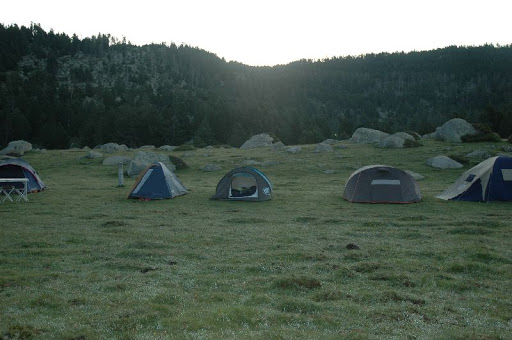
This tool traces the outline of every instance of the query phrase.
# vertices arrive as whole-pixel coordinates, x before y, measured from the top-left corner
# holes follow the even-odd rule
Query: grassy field
[[[312,144],[296,155],[268,150],[198,149],[184,159],[191,167],[176,174],[190,190],[190,194],[170,200],[144,202],[126,198],[135,179],[125,179],[126,187],[117,187],[117,167],[102,166],[100,160],[83,159],[84,150],[60,150],[27,154],[25,158],[38,172],[50,190],[29,195],[30,202],[0,204],[0,339],[414,339],[512,339],[512,203],[445,202],[434,198],[458,177],[464,170],[438,170],[425,165],[426,159],[440,154],[461,155],[476,149],[500,150],[486,144],[451,144],[428,141],[420,148],[389,150],[347,143],[330,153],[314,153]],[[405,205],[352,204],[342,199],[344,182],[355,169],[368,164],[386,164],[417,172],[427,177],[419,183],[424,199],[421,203]],[[223,174],[247,160],[278,161],[278,165],[259,167],[274,184],[273,200],[257,203],[214,201],[209,200]],[[222,171],[204,173],[199,168],[209,163],[222,164]],[[166,153],[181,157],[183,152]]]

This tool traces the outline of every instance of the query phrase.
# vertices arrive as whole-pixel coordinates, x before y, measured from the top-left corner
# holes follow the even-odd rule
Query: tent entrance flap
[[[248,173],[237,173],[232,176],[231,184],[228,197],[254,197],[254,198],[258,197],[257,184],[256,178],[252,175]]]

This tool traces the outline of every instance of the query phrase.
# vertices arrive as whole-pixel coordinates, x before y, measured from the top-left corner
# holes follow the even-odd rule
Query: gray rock
[[[110,156],[112,157],[105,158],[102,163],[103,165],[110,166],[116,166],[120,163],[122,163],[125,165],[130,163],[131,162],[131,158],[126,156]]]
[[[264,167],[273,166],[280,164],[280,162],[279,161],[271,160],[265,160],[267,161],[264,161],[260,164]]]
[[[271,145],[271,149],[274,151],[281,151],[285,149],[287,147],[280,141],[278,142],[277,142]]]
[[[465,155],[465,157],[470,158],[482,160],[488,159],[488,158],[492,157],[492,155],[489,151],[483,150],[475,150]]]
[[[427,161],[427,165],[429,165],[435,168],[445,169],[449,169],[462,168],[463,166],[462,164],[446,156],[440,155],[441,156],[436,156],[428,160]]]
[[[176,168],[167,155],[150,152],[138,151],[133,160],[129,164],[125,173],[129,176],[136,176],[152,163],[159,162],[163,163],[169,170],[174,171],[176,170]]]
[[[0,151],[0,155],[7,155],[19,157],[32,150],[32,144],[28,142],[22,140],[19,140],[15,141],[11,141],[7,146],[7,147]]]
[[[125,145],[124,144],[120,145],[116,143],[107,143],[100,146],[100,150],[101,150],[106,153],[111,153],[128,150],[128,147]]]
[[[355,143],[361,144],[366,143],[377,143],[383,138],[389,135],[389,134],[378,130],[366,128],[358,128],[353,134],[351,138],[350,137],[350,142]]]
[[[322,142],[320,143],[323,144],[333,145],[337,143],[338,143],[338,141],[334,139],[327,139]]]
[[[405,141],[406,140],[396,135],[390,135],[383,138],[378,142],[378,146],[382,148],[403,148]]]
[[[315,153],[332,152],[333,150],[332,146],[327,144],[319,143],[321,144],[317,144],[314,151]]]
[[[286,152],[294,154],[299,153],[301,151],[301,147],[299,146],[291,146],[293,147],[288,147],[286,150]]]
[[[151,150],[155,149],[155,146],[153,145],[146,145],[139,147],[139,149],[146,150]]]
[[[99,152],[90,150],[85,157],[86,158],[92,159],[96,159],[103,158],[103,154]]]
[[[426,134],[421,137],[424,139],[435,139],[436,137],[436,132],[431,132],[433,133]]]
[[[414,141],[416,140],[415,137],[405,132],[397,132],[392,135],[395,136],[396,136],[401,138],[405,140],[409,140]]]
[[[263,163],[255,160],[249,159],[248,160],[245,160],[244,159],[243,164],[249,166],[256,165],[260,165]]]
[[[472,125],[463,119],[459,118],[454,118],[443,124],[442,126],[437,128],[435,138],[439,140],[450,142],[458,143],[462,142],[461,137],[465,135],[476,135],[478,132]]]
[[[426,178],[422,175],[418,173],[414,172],[410,170],[403,170],[407,173],[413,177],[416,181],[420,181],[424,179]]]
[[[264,133],[257,135],[253,136],[248,140],[241,146],[240,145],[240,149],[250,149],[271,146],[273,141],[273,137],[265,133]]]
[[[172,151],[178,147],[176,146],[162,145],[164,146],[160,146],[159,149],[159,150],[168,151]]]
[[[200,168],[200,170],[207,172],[209,172],[218,171],[222,169],[222,167],[220,165],[216,164],[206,164],[206,165]]]

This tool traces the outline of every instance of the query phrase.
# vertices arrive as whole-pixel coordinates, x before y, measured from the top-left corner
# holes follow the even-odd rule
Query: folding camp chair
[[[24,201],[28,201],[27,193],[28,193],[28,178],[2,178],[0,181],[0,204],[7,200],[19,202],[23,199]],[[14,194],[18,195],[13,198]]]

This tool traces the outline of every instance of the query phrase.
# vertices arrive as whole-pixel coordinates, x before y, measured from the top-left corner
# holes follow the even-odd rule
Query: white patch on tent
[[[400,180],[372,180],[371,185],[400,185]]]
[[[268,187],[264,187],[266,188],[262,188],[264,189],[262,190],[265,195],[268,196],[270,195],[270,188]]]
[[[501,169],[502,173],[503,180],[506,181],[512,181],[512,169]]]
[[[152,169],[148,169],[141,180],[139,182],[137,186],[133,192],[133,193],[137,193],[145,183],[148,178],[152,172],[154,170]]]

